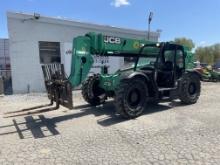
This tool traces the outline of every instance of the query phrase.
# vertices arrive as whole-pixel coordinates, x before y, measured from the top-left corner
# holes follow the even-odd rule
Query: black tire
[[[179,97],[182,103],[185,104],[192,104],[196,103],[200,95],[201,89],[201,84],[199,76],[198,76],[195,74],[189,74],[191,73],[184,75],[181,81],[180,86],[180,93]]]
[[[82,85],[82,95],[85,101],[89,103],[90,105],[95,106],[99,105],[104,103],[106,98],[105,95],[105,91],[102,89],[98,87],[99,83],[99,75],[92,75],[94,76],[90,76]],[[102,98],[99,96],[104,95]]]
[[[141,115],[146,107],[148,95],[148,89],[146,84],[144,80],[139,78],[138,78],[127,81],[121,81],[119,86],[118,87],[115,92],[115,103],[117,110],[118,113],[123,117],[128,119],[129,118],[135,118]]]

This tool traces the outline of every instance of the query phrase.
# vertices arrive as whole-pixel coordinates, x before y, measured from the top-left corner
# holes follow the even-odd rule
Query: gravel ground
[[[68,110],[62,107],[58,110],[54,111],[7,118],[4,113],[49,103],[45,94],[14,95],[10,96],[0,97],[0,164],[84,164],[169,164],[213,164],[220,165],[220,84],[214,83],[203,83],[201,96],[197,104],[186,106],[181,105],[178,101],[169,103],[165,103],[150,107],[146,110],[145,114],[138,118],[133,120],[124,120],[115,115],[115,108],[111,101],[103,106],[95,107],[89,107],[82,99],[78,91],[74,93],[74,110]]]

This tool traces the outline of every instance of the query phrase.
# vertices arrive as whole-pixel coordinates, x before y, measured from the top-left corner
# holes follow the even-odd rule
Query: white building
[[[86,23],[75,21],[62,19],[58,18],[54,18],[42,16],[38,14],[30,14],[7,12],[8,29],[10,44],[10,54],[12,74],[13,93],[24,93],[29,90],[32,92],[40,92],[45,90],[42,70],[41,69],[41,64],[53,62],[59,62],[64,63],[66,72],[69,73],[71,54],[72,42],[73,38],[79,35],[83,35],[88,32],[92,32],[103,33],[107,35],[122,37],[141,39],[146,39],[147,31],[142,31],[99,25],[91,23]],[[113,70],[120,68],[120,59],[115,60],[113,59],[109,59],[110,69],[112,65]],[[151,40],[157,41],[160,34],[156,32],[152,32],[150,36]]]

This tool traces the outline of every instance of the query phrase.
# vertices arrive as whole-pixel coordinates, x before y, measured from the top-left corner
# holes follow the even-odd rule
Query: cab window
[[[177,50],[176,61],[176,63],[177,67],[182,68],[184,67],[184,62],[183,51],[181,50]]]
[[[169,62],[167,61],[171,62],[175,62],[174,61],[175,50],[166,50],[164,53],[164,59],[165,61],[163,62]]]

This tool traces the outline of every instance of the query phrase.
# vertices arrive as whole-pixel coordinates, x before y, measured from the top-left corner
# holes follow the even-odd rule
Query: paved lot
[[[87,105],[78,94],[75,94],[75,110],[69,110],[62,108],[56,111],[8,118],[4,118],[4,113],[29,107],[47,103],[48,101],[45,95],[34,94],[0,97],[0,164],[84,164],[169,164],[213,164],[220,165],[220,84],[214,83],[204,83],[202,87],[202,93],[198,104],[187,106],[182,106],[179,102],[165,103],[147,109],[144,115],[134,120],[125,121],[114,115],[115,108],[111,101],[102,107],[92,108]]]

